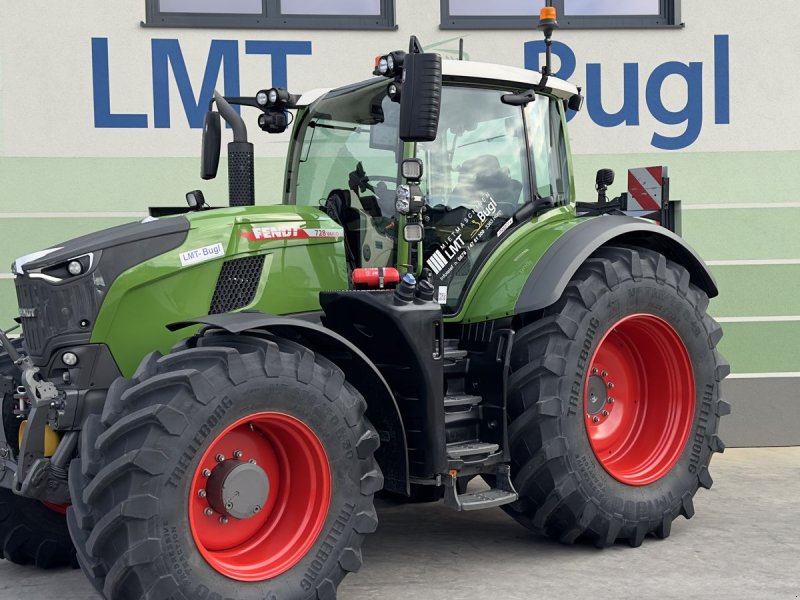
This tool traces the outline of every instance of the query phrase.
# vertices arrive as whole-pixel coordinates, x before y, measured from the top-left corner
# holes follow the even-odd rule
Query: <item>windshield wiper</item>
[[[360,133],[367,133],[368,131],[357,126],[353,127],[347,127],[334,125],[324,124],[316,122],[311,122],[309,125],[310,128],[321,128]]]

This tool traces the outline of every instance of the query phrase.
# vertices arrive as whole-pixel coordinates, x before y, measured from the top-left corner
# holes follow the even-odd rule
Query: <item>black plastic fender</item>
[[[718,296],[718,289],[712,274],[702,259],[681,237],[659,225],[627,216],[606,215],[587,219],[563,235],[549,248],[538,262],[529,276],[517,301],[515,312],[520,314],[545,308],[556,302],[561,296],[568,283],[581,265],[601,246],[620,244],[636,246],[654,250],[686,268],[689,272],[692,283],[698,286],[711,298]]]
[[[410,491],[408,450],[404,426],[396,400],[382,374],[364,353],[342,336],[321,325],[295,318],[277,316],[253,311],[203,316],[167,325],[169,330],[175,331],[194,325],[201,324],[222,329],[234,335],[255,330],[268,331],[282,337],[296,341],[333,362],[344,372],[346,378],[363,396],[367,403],[367,416],[381,436],[381,445],[375,454],[384,475],[384,490],[408,495]]]

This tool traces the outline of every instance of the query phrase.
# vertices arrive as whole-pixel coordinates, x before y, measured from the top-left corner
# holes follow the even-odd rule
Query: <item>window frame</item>
[[[146,0],[146,19],[142,23],[142,27],[223,28],[252,29],[337,29],[360,30],[396,30],[395,9],[395,0],[380,0],[381,14],[376,16],[364,15],[305,15],[283,14],[280,10],[280,0],[262,0],[262,14],[191,13],[165,13],[160,10],[160,0]]]
[[[564,0],[552,0],[546,3],[557,8],[559,27],[566,29],[645,29],[682,28],[686,25],[681,21],[681,0],[660,0],[660,15],[585,15],[569,16],[565,13]],[[441,10],[440,30],[466,29],[481,30],[504,29],[536,29],[540,23],[537,16],[454,16],[450,14],[450,0],[440,0]]]

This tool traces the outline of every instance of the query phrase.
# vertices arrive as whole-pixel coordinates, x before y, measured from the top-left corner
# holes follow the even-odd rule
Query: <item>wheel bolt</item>
[[[607,403],[609,404],[613,404],[615,401],[616,400],[612,397],[610,397],[607,399]]]
[[[233,457],[236,459],[240,459],[243,455],[242,451],[240,450],[236,450],[235,452],[234,450]]]
[[[207,469],[204,469],[202,472],[203,477],[210,477],[211,473],[211,470]]]
[[[204,510],[204,514],[207,516],[213,516],[214,512],[210,507],[208,507]]]
[[[610,414],[609,413],[607,410],[603,410],[601,414],[602,414],[602,416],[606,417]]]
[[[226,525],[228,522],[228,518],[224,516],[221,516],[219,519],[219,523],[223,525]]]
[[[254,465],[256,464],[256,460],[255,459],[251,459],[250,458],[249,463]]]
[[[597,374],[597,368],[592,367],[591,372],[593,375]]]
[[[605,370],[601,372],[601,376],[603,377],[607,377],[608,374]]]
[[[592,420],[594,423],[598,423],[600,419],[598,418],[600,417],[594,416],[592,419]]]
[[[205,498],[207,497],[207,493],[204,489],[200,489],[198,492],[198,496],[201,498]]]
[[[614,388],[614,383],[612,382],[608,382],[607,387],[610,389]]]
[[[226,459],[225,458],[223,454],[217,454],[216,457],[216,461],[218,462],[222,462]]]

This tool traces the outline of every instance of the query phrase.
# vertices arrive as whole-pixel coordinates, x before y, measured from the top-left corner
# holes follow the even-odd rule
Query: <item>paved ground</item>
[[[800,448],[768,449],[732,449],[714,459],[711,470],[716,482],[711,491],[701,491],[695,500],[696,516],[690,521],[679,519],[672,527],[672,536],[664,542],[649,538],[639,550],[622,545],[602,551],[586,546],[567,547],[529,534],[498,510],[459,514],[438,505],[404,506],[382,503],[379,508],[381,527],[365,546],[365,566],[360,573],[347,579],[339,592],[340,600],[400,600],[544,599],[559,598],[602,600],[625,598],[648,599],[800,599]],[[0,600],[22,599],[97,600],[79,571],[62,571],[49,574],[0,562]]]

